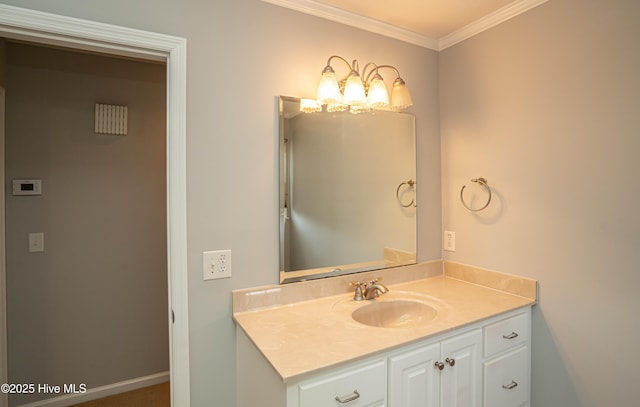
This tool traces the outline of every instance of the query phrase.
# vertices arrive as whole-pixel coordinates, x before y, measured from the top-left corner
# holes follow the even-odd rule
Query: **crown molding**
[[[408,30],[383,22],[312,0],[261,0],[261,1],[298,11],[306,14],[313,15],[328,20],[340,23],[374,33],[433,50],[438,50],[439,46],[439,40]]]
[[[549,0],[517,0],[510,4],[486,16],[439,39],[439,43],[438,50],[441,51],[462,41],[476,35],[512,18],[548,1]]]
[[[436,51],[440,51],[491,28],[549,0],[518,0],[464,27],[438,39],[430,37],[383,22],[312,0],[260,0],[264,2],[280,6],[364,30]]]

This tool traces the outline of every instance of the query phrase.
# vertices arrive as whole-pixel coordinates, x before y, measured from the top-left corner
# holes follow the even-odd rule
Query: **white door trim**
[[[7,372],[7,331],[6,300],[6,276],[5,271],[6,265],[5,250],[6,252],[5,239],[5,187],[0,188],[0,383],[7,383],[8,379]],[[0,179],[4,185],[4,175],[5,169],[4,158],[5,154],[4,150],[5,142],[5,89],[0,86]],[[4,407],[8,406],[8,395],[0,391],[0,407]]]
[[[186,39],[182,38],[57,15],[0,4],[0,36],[34,42],[146,59],[166,61],[167,67],[167,199],[169,308],[168,313],[169,325],[171,390],[172,406],[190,406],[188,305],[186,199]],[[1,303],[2,313],[6,314],[5,304]],[[6,357],[2,362],[6,365]]]

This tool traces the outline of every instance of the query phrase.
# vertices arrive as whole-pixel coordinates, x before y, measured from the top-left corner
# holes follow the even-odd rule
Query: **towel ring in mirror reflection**
[[[412,206],[416,206],[415,201],[415,186],[418,182],[411,179],[410,180],[401,182],[398,186],[396,192],[396,196],[398,201],[401,206],[406,208]],[[412,197],[410,202],[408,203],[403,202],[401,195],[401,190],[404,185],[408,186],[413,192]]]
[[[467,204],[464,199],[464,191],[466,187],[466,184],[461,187],[460,194],[460,199],[464,207],[470,211],[477,212],[487,208],[491,201],[492,193],[490,188],[486,179],[482,177],[474,179],[471,179],[471,182],[477,183],[481,186],[486,190],[488,194],[488,198],[486,202],[482,207],[474,209]]]

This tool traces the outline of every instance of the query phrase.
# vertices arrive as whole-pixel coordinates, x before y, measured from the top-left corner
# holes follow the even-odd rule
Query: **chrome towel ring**
[[[491,189],[489,187],[486,179],[482,177],[474,179],[471,179],[471,181],[479,184],[486,190],[488,194],[488,198],[486,203],[482,207],[474,209],[472,208],[465,202],[463,193],[466,187],[466,184],[461,187],[460,194],[460,199],[464,207],[469,210],[475,212],[480,211],[488,207],[491,201],[492,195]]]
[[[415,206],[415,189],[414,187],[416,184],[418,182],[411,179],[410,180],[401,182],[398,186],[396,192],[396,196],[398,201],[401,206],[407,208],[405,207]],[[400,191],[403,186],[403,185],[407,185],[409,188],[413,190],[413,195],[410,202],[406,204],[402,201],[400,194]]]

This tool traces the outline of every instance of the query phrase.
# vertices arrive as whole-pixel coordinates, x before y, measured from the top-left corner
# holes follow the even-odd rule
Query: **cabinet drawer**
[[[485,341],[484,346],[484,356],[489,357],[516,346],[525,343],[529,338],[529,322],[528,313],[523,313],[495,323],[484,328]]]
[[[517,407],[528,404],[529,396],[529,366],[528,362],[529,354],[528,347],[524,346],[490,361],[484,364],[484,406],[497,407]]]
[[[328,376],[301,383],[299,387],[300,407],[327,407],[331,406],[362,407],[384,406],[386,402],[386,366],[385,361],[381,360],[373,363]],[[337,400],[336,397],[342,400]]]

